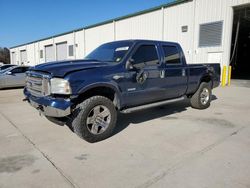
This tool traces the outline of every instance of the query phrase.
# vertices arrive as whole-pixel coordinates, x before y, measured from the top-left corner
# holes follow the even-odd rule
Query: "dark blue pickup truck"
[[[92,52],[82,60],[73,60],[57,62],[52,62],[38,65],[32,68],[27,72],[26,85],[24,92],[27,101],[54,123],[69,125],[76,134],[89,142],[96,142],[105,139],[111,135],[115,127],[117,119],[117,112],[128,113],[143,109],[167,104],[189,98],[192,107],[198,109],[204,109],[209,107],[211,99],[211,89],[219,86],[220,80],[220,64],[199,64],[187,65],[183,52],[179,44],[170,42],[142,40],[124,40],[103,44]]]

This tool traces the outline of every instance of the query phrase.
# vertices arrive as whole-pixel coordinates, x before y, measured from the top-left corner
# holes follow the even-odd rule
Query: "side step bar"
[[[148,104],[134,107],[122,110],[121,113],[131,113],[133,112],[142,110],[154,107],[165,105],[167,104],[176,102],[181,101],[185,99],[185,97],[181,97],[179,98],[168,100],[162,101]]]

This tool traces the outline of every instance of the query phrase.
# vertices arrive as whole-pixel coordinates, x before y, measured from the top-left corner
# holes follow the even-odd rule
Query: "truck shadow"
[[[189,108],[191,107],[189,99],[184,99],[186,100],[170,104],[163,106],[147,109],[127,114],[119,113],[118,114],[116,127],[111,137],[119,133],[128,127],[131,123],[134,124],[138,124],[155,119],[162,118],[168,118],[167,116],[185,111]],[[73,132],[74,132],[72,127],[71,125],[71,118],[66,120],[65,119],[59,122],[52,119],[48,119],[51,121],[61,126],[65,125]],[[212,101],[217,100],[217,97],[214,95],[212,95]],[[168,117],[171,118],[176,119],[178,118],[172,117]],[[67,121],[66,123],[64,122]]]
[[[131,123],[134,124],[140,124],[140,123],[164,117],[165,118],[168,116],[185,111],[190,107],[190,101],[189,99],[185,99],[185,100],[180,102],[174,103],[159,107],[143,110],[136,112],[128,114],[124,114],[120,113],[118,114],[117,125],[115,130],[112,136],[116,135],[117,134],[127,128]],[[218,98],[214,95],[212,95],[212,101],[217,99]]]
[[[0,91],[2,90],[2,91],[6,90],[10,90],[23,89],[25,87],[21,86],[17,86],[19,87],[13,87],[5,88],[1,88]]]

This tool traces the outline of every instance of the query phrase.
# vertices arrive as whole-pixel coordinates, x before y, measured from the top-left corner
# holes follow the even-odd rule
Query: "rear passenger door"
[[[164,77],[166,93],[168,99],[182,96],[186,93],[188,80],[188,72],[186,64],[184,61],[183,55],[182,51],[178,45],[172,44],[165,44],[165,43],[161,45],[164,59],[163,59],[165,67],[165,72]]]

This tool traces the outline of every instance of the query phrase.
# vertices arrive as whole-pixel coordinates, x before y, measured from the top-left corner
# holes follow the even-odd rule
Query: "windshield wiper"
[[[92,61],[105,62],[109,62],[114,63],[116,61],[112,60],[106,60],[92,59],[85,59],[83,60]]]
[[[101,61],[97,59],[92,59],[88,58],[90,59],[86,58],[83,60],[92,61]]]
[[[103,60],[103,62],[110,62],[114,63],[116,61],[112,60]]]

